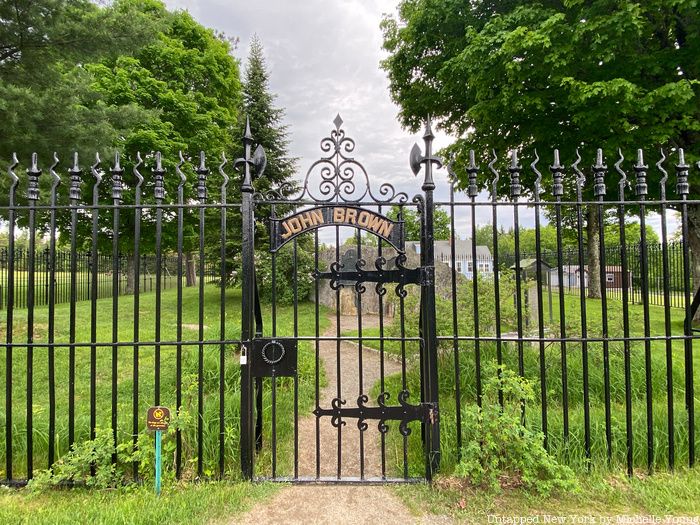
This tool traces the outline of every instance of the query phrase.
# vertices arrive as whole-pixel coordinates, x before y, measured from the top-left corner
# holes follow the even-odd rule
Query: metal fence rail
[[[160,153],[115,160],[106,167],[98,157],[89,170],[81,169],[76,156],[65,178],[59,175],[57,158],[44,175],[35,154],[20,179],[17,158],[10,165],[8,202],[0,211],[10,230],[0,269],[3,308],[4,390],[2,482],[23,484],[40,468],[49,467],[76,442],[94,438],[99,426],[110,428],[115,442],[138,442],[147,405],[165,404],[182,409],[183,425],[176,430],[173,462],[178,478],[226,477],[232,467],[253,478],[264,429],[270,436],[270,471],[279,480],[285,463],[278,455],[276,400],[285,395],[292,399],[288,466],[298,480],[300,376],[279,377],[269,356],[264,375],[255,376],[247,354],[233,354],[241,345],[252,352],[256,343],[278,344],[263,338],[263,317],[271,320],[264,333],[294,342],[275,347],[309,357],[304,395],[315,403],[314,442],[316,479],[321,480],[320,424],[332,423],[337,434],[337,479],[341,479],[341,437],[359,437],[362,475],[369,427],[381,433],[381,477],[408,480],[432,474],[438,467],[448,470],[460,460],[467,433],[462,421],[463,410],[486,403],[485,386],[504,365],[531,381],[538,398],[522,406],[523,423],[541,431],[548,450],[570,464],[650,469],[695,464],[697,369],[690,309],[693,295],[690,208],[700,206],[689,186],[690,167],[680,149],[673,165],[664,157],[650,170],[640,150],[634,164],[617,155],[614,169],[608,169],[601,149],[588,170],[579,156],[566,168],[555,150],[546,176],[535,152],[524,169],[519,151],[501,159],[472,153],[463,173],[450,171],[449,200],[432,199],[441,182],[432,178],[442,161],[432,154],[432,131],[426,129],[424,156],[419,147],[410,154],[414,172],[425,171],[422,192],[414,199],[386,184],[373,196],[365,168],[357,167],[365,193],[347,171],[354,145],[337,117],[333,134],[322,142],[325,164],[318,187],[305,181],[300,198],[255,191],[256,176],[266,163],[247,130],[241,195],[231,189],[226,159],[211,173],[204,154],[190,163],[181,157],[168,181]],[[322,406],[319,347],[330,341],[340,377],[341,346],[350,340],[358,346],[359,395],[347,405],[339,381],[332,406]],[[308,278],[315,298],[324,286],[331,286],[337,310],[328,314],[332,329],[321,333],[324,312],[316,302],[302,319],[301,280]],[[380,404],[395,399],[402,405],[379,407],[366,395],[374,385],[363,384],[363,347],[378,348]],[[333,206],[344,216],[331,226],[335,263],[321,266],[319,232],[314,217],[333,217]],[[449,211],[450,249],[434,256],[432,214],[438,206]],[[358,324],[355,334],[341,332],[340,302],[343,285],[353,290]],[[209,281],[229,282],[234,269],[242,270],[241,310],[232,311],[226,289],[207,287]],[[406,248],[403,217],[406,212],[419,213],[422,235],[418,255]],[[287,252],[256,244],[255,235],[271,223],[278,231],[261,242],[275,243],[299,226]],[[125,288],[124,242],[136,260],[133,294],[127,298],[111,291]],[[477,251],[477,228],[490,223],[494,250],[490,261]],[[358,229],[361,214],[366,232],[372,220],[387,227],[371,250]],[[377,327],[363,323],[363,295],[378,295]],[[541,234],[546,220],[556,226],[556,253],[543,252]],[[186,253],[194,253],[197,278],[196,294],[185,288]],[[647,243],[646,226],[650,212],[659,215],[660,244]],[[630,216],[641,224],[641,243],[630,246],[624,226]],[[501,227],[514,229],[514,255],[499,252]],[[535,253],[521,251],[521,230],[534,226]],[[356,248],[355,268],[340,266],[340,245]],[[21,227],[29,231],[27,251],[17,251],[14,241]],[[284,294],[294,299],[284,323],[277,299]],[[271,285],[270,304],[260,304],[258,285]],[[36,250],[37,231],[48,232],[48,250]],[[601,242],[593,258],[585,239],[596,232]],[[470,237],[468,254],[456,251],[455,240]],[[390,352],[396,354],[398,373],[386,374]],[[600,281],[600,296],[588,298],[594,274]],[[678,239],[669,227],[672,210],[680,229]],[[56,249],[58,236],[71,247],[66,255]],[[153,253],[145,257],[144,238],[152,237]],[[40,178],[50,178],[49,192],[40,192]],[[354,228],[348,245],[341,236],[342,229]],[[564,237],[574,238],[574,250],[565,250]],[[395,206],[396,221],[384,215]],[[344,419],[358,419],[343,431]],[[388,450],[398,451],[394,466]]]
[[[53,304],[69,303],[71,299],[71,253],[58,250],[53,256],[47,247],[34,253],[35,288],[34,293],[34,307],[49,305],[49,293],[54,293]],[[30,256],[27,250],[16,249],[14,255],[14,307],[22,309],[27,307],[28,295],[28,269]],[[91,254],[86,252],[77,252],[76,257],[77,269],[76,288],[76,301],[85,301],[91,299]],[[112,255],[98,254],[98,276],[97,299],[112,297],[114,283],[112,274],[115,264]],[[142,255],[139,262],[140,291],[144,293],[155,291],[155,255]],[[119,256],[117,263],[119,267],[118,295],[130,295],[133,291],[130,287],[128,272],[136,273],[135,264],[129,260],[130,256]],[[7,308],[8,292],[8,266],[9,256],[7,248],[3,246],[0,250],[0,310]],[[176,288],[177,268],[177,257],[172,255],[162,257],[162,290]],[[209,260],[205,261],[205,283],[216,283],[219,278],[217,265]],[[195,257],[192,264],[198,265]],[[49,281],[54,278],[53,287]],[[55,266],[52,272],[52,260]]]

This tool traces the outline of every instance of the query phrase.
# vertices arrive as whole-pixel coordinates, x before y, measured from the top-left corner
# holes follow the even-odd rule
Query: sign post
[[[156,495],[160,495],[161,489],[162,465],[161,448],[162,432],[168,429],[170,418],[170,412],[167,407],[159,406],[154,406],[149,408],[147,415],[147,429],[155,431],[155,489]]]

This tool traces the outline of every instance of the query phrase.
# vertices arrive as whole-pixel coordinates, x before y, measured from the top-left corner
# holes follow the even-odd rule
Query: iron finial
[[[471,197],[476,197],[478,194],[477,177],[477,173],[480,168],[476,165],[475,158],[475,154],[474,150],[469,150],[469,163],[466,169],[468,176],[469,181],[468,190],[468,195]]]
[[[118,151],[115,152],[114,164],[110,171],[112,178],[112,196],[113,200],[121,200],[122,198],[123,186],[122,181],[123,183],[122,177],[125,170],[121,167],[120,160],[120,155]]]
[[[432,143],[434,136],[431,127],[430,116],[428,116],[424,136],[425,154],[423,155],[418,145],[414,143],[409,156],[409,164],[412,171],[417,176],[420,171],[422,164],[425,164],[425,178],[422,187],[423,191],[433,190],[435,186],[432,173],[432,165],[434,164],[439,168],[443,166],[442,159],[433,155],[432,148]]]
[[[679,162],[676,166],[676,173],[677,179],[676,190],[678,195],[683,196],[687,196],[690,191],[688,176],[689,165],[686,163],[683,148],[679,148],[678,152]]]
[[[596,163],[592,167],[594,174],[594,196],[598,197],[606,195],[606,188],[604,178],[607,170],[607,166],[604,162],[603,153],[602,149],[598,147],[596,154]]]
[[[95,188],[99,186],[102,180],[102,176],[99,170],[101,164],[101,160],[98,152],[96,152],[95,157],[95,162],[91,167],[91,171],[96,180]]]
[[[550,170],[553,176],[553,181],[552,192],[554,197],[560,197],[564,195],[563,178],[564,166],[560,162],[560,154],[558,149],[554,149],[554,159],[553,163],[550,167]]]
[[[644,164],[644,158],[642,149],[637,149],[637,162],[633,167],[635,171],[636,175],[636,185],[635,187],[637,196],[643,196],[647,195],[648,191],[648,186],[646,180],[648,166]]]
[[[162,156],[160,151],[158,151],[155,156],[155,160],[156,164],[153,170],[154,179],[155,179],[154,195],[157,200],[162,200],[164,197],[164,179],[165,169],[162,165]]]
[[[143,163],[143,159],[138,151],[136,157],[137,161],[133,168],[133,173],[137,181],[136,188],[140,188],[144,180],[144,179],[139,170]]]
[[[36,152],[33,152],[31,159],[31,166],[26,170],[29,177],[27,193],[27,199],[31,201],[35,201],[39,199],[39,177],[43,171],[38,166],[38,157]]]
[[[253,138],[250,126],[250,121],[249,116],[246,116],[246,120],[244,136],[243,135],[244,142],[249,141],[252,145]]]
[[[204,151],[200,151],[200,161],[198,166],[195,170],[198,176],[197,193],[199,201],[204,201],[207,197],[206,180],[210,170],[206,166],[206,160]]]
[[[492,183],[492,194],[491,196],[494,201],[497,197],[498,183],[500,179],[500,176],[498,172],[495,168],[495,164],[498,159],[495,149],[492,149],[492,153],[493,157],[491,161],[489,162],[488,167],[491,172],[494,176]]]
[[[622,164],[625,159],[620,148],[618,148],[619,159],[614,165],[617,172],[621,177],[618,184],[620,199],[623,202],[625,198],[625,191],[628,181],[626,172],[621,168]]]
[[[49,169],[53,180],[52,181],[51,191],[54,192],[60,183],[61,180],[59,176],[56,171],[56,169],[60,161],[56,151],[53,154],[53,163]]]
[[[522,167],[519,163],[517,150],[513,149],[511,152],[511,162],[508,170],[510,174],[510,191],[511,197],[516,197],[520,196],[522,189],[520,182],[520,172]]]
[[[219,165],[218,170],[223,179],[223,183],[221,187],[222,194],[225,196],[227,186],[229,182],[229,176],[225,173],[224,168],[228,163],[228,161],[224,152],[222,152],[221,157],[221,162]]]
[[[338,113],[334,119],[333,122],[334,126],[335,124],[336,131],[339,131],[343,123],[343,119],[341,117],[339,113]]]
[[[79,157],[77,152],[74,152],[73,159],[73,163],[72,167],[68,169],[70,179],[69,192],[69,198],[72,200],[81,200],[81,170],[79,166]]]
[[[534,184],[535,190],[535,200],[539,202],[539,197],[543,190],[541,184],[542,180],[542,176],[541,172],[536,168],[540,160],[539,156],[536,149],[534,151],[535,158],[530,165],[531,169],[536,175],[536,179]]]
[[[663,166],[663,164],[667,158],[663,149],[664,148],[660,148],[660,154],[661,156],[659,160],[656,164],[657,169],[664,175],[659,182],[660,186],[660,192],[661,200],[666,200],[666,185],[668,178],[668,173]]]

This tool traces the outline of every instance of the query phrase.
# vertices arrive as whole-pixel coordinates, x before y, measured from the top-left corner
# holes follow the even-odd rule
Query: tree
[[[531,2],[522,1],[466,2],[447,0],[402,0],[398,18],[388,17],[383,20],[384,46],[391,55],[382,63],[389,76],[392,95],[400,107],[400,119],[405,126],[415,130],[428,112],[438,117],[442,129],[459,138],[447,150],[457,155],[457,166],[463,166],[469,150],[538,148],[543,151],[559,148],[565,158],[572,158],[578,146],[584,159],[593,159],[595,147],[611,153],[621,148],[629,159],[634,148],[655,149],[660,143],[688,149],[700,144],[700,14],[695,0],[653,0],[641,2],[584,1],[579,0]],[[587,215],[589,260],[596,261],[598,223],[594,206],[590,206]],[[700,261],[700,207],[692,204],[690,246]],[[658,192],[659,174],[650,170],[650,192]],[[694,196],[700,195],[700,181],[695,174],[691,183]],[[532,188],[533,176],[524,170],[522,180]],[[590,183],[584,197],[591,199]]]
[[[409,208],[404,207],[401,211],[404,224],[406,241],[419,241],[421,238],[421,220],[417,212]],[[449,240],[451,235],[450,222],[450,218],[448,214],[444,209],[437,207],[434,212],[434,240]],[[392,206],[386,216],[395,221],[399,219],[400,208],[397,206]]]
[[[176,203],[179,178],[174,171],[180,150],[188,162],[183,169],[187,177],[184,187],[185,202],[198,203],[197,177],[190,166],[197,163],[200,150],[217,156],[209,157],[208,202],[215,202],[219,197],[220,178],[216,169],[222,151],[232,158],[238,137],[234,136],[241,105],[241,88],[237,61],[231,56],[231,41],[199,24],[187,12],[170,13],[158,0],[119,0],[107,7],[71,0],[42,0],[46,5],[41,9],[34,9],[29,1],[23,15],[30,18],[18,25],[16,41],[23,42],[22,28],[43,27],[46,39],[28,47],[28,59],[20,49],[12,66],[0,65],[0,80],[28,79],[26,85],[18,83],[9,86],[17,93],[30,93],[21,111],[13,106],[4,114],[12,123],[22,121],[25,113],[40,123],[19,131],[0,146],[16,150],[25,157],[37,150],[46,165],[51,151],[57,150],[64,163],[61,168],[63,174],[73,149],[91,153],[81,156],[83,200],[89,202],[94,180],[88,168],[97,149],[102,155],[100,202],[111,202],[111,168],[114,149],[122,152],[124,204],[134,204],[136,179],[132,172],[138,151],[144,156],[143,204],[155,204],[153,168],[155,151],[163,154],[165,203]],[[198,242],[196,210],[184,209],[184,249],[188,263],[188,285],[194,285],[193,258],[191,254]],[[119,249],[122,254],[133,254],[135,215],[125,209],[120,216]],[[112,250],[112,212],[102,210],[99,214],[98,250],[108,253]],[[175,250],[177,241],[177,215],[165,212],[163,216],[162,251]],[[155,213],[144,213],[142,217],[141,253],[153,252],[155,245]],[[91,214],[80,213],[76,232],[78,248],[91,248]],[[61,213],[57,216],[61,242],[68,242],[71,228],[69,214]],[[32,82],[37,63],[48,69],[50,82]],[[129,256],[128,289],[133,285],[134,260]],[[67,204],[66,180],[65,176],[59,204]],[[101,41],[92,35],[113,37],[114,50],[108,45],[112,40]],[[125,29],[132,21],[141,31]],[[63,41],[81,43],[63,48]],[[47,191],[41,197],[47,201]]]
[[[65,158],[64,153],[75,149],[83,153],[111,143],[125,130],[149,116],[133,106],[114,107],[104,103],[91,87],[92,77],[85,69],[85,64],[134,52],[153,40],[162,27],[163,19],[158,3],[151,0],[118,0],[106,7],[87,0],[16,0],[0,4],[0,119],[3,123],[3,139],[0,143],[0,163],[6,165],[14,151],[24,160],[34,151],[47,162],[55,149]]]
[[[245,72],[243,84],[243,109],[250,121],[250,128],[256,144],[264,148],[267,159],[267,163],[263,176],[255,181],[256,192],[265,192],[272,190],[281,191],[284,196],[290,195],[294,190],[294,185],[282,188],[287,183],[291,183],[296,169],[297,158],[290,156],[288,150],[290,141],[288,126],[283,123],[284,117],[284,109],[274,106],[276,96],[270,91],[269,82],[269,75],[265,61],[263,47],[258,37],[254,35],[251,42]]]

